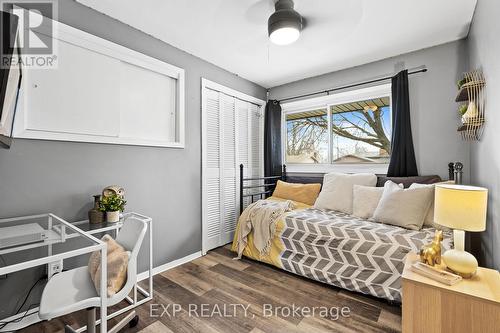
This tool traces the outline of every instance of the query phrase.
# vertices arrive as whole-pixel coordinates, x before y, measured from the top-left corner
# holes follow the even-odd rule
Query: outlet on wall
[[[52,262],[48,264],[48,278],[52,277],[55,274],[62,272],[63,268],[63,261],[61,260],[53,262]]]

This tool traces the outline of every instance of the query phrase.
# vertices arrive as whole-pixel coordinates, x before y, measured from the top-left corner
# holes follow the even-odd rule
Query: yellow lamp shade
[[[450,228],[468,231],[484,231],[486,226],[487,199],[488,191],[486,188],[461,185],[441,184],[435,186],[435,202],[434,221],[439,224]]]

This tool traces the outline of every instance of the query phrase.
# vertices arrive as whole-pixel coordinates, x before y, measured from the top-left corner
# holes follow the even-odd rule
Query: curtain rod
[[[312,96],[320,94],[328,94],[331,92],[345,89],[359,86],[374,83],[388,80],[392,78],[394,76],[387,76],[382,78],[365,81],[347,85],[329,89],[315,92],[306,94],[298,95],[291,97],[289,97],[278,100],[278,102],[281,102],[300,98]],[[415,70],[408,73],[408,75],[412,75],[414,74],[427,72],[428,68],[422,68],[424,69]]]

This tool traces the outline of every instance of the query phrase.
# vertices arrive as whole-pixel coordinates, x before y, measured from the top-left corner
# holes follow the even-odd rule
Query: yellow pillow
[[[278,180],[277,184],[272,196],[284,199],[291,200],[303,203],[310,205],[314,204],[319,194],[321,188],[321,184],[311,184],[289,183]]]

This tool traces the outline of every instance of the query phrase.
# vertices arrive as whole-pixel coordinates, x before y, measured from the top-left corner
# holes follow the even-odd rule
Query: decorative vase
[[[94,206],[90,211],[89,209],[88,215],[89,223],[94,224],[99,224],[104,222],[104,212],[99,211],[99,207],[100,195],[94,195]]]
[[[106,212],[106,221],[109,222],[114,223],[119,221],[120,217],[120,211],[115,211],[111,212]]]
[[[471,101],[468,105],[467,110],[462,117],[462,122],[463,124],[467,124],[477,119],[479,115],[475,102]]]

